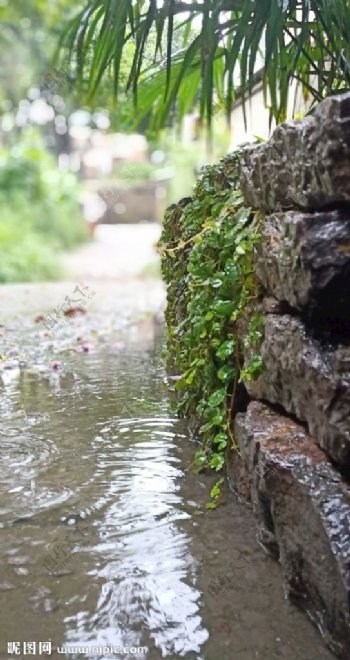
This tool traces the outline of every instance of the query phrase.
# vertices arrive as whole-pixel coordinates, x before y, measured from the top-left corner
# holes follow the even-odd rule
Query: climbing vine
[[[184,199],[168,209],[159,246],[162,257],[162,273],[167,286],[167,302],[166,317],[168,332],[168,354],[179,378],[175,384],[179,395],[178,412],[197,420],[197,427],[202,443],[193,460],[198,470],[209,466],[218,472],[224,467],[227,450],[235,446],[232,430],[232,420],[237,408],[243,381],[258,377],[262,367],[261,356],[253,350],[261,337],[262,320],[257,310],[258,289],[253,270],[253,250],[259,239],[259,216],[245,206],[239,184],[238,165],[241,151],[237,151],[215,165],[204,168],[194,190],[193,197]],[[222,480],[219,480],[212,494],[214,505],[218,497]],[[248,363],[243,364],[242,351],[243,346],[251,356]]]

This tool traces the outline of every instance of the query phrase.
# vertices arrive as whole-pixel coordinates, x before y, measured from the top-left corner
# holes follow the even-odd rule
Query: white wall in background
[[[257,137],[265,139],[269,138],[276,124],[272,121],[271,130],[269,124],[269,110],[265,107],[263,90],[260,84],[251,98],[246,103],[246,110],[247,126],[245,126],[241,101],[237,103],[232,113],[231,128],[231,137],[230,150],[246,142],[253,142]],[[301,89],[292,84],[289,99],[287,120],[292,119],[295,114],[305,114],[309,106],[304,100],[302,94]]]

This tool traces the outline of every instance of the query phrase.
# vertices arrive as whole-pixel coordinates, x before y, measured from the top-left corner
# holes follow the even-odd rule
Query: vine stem
[[[228,413],[228,418],[227,422],[228,426],[227,426],[230,439],[233,445],[235,444],[234,437],[231,428],[231,423],[233,416],[234,405],[236,397],[238,384],[239,380],[240,362],[240,358],[238,349],[238,345],[236,342],[235,352],[236,356],[237,368],[238,372],[236,373],[233,390],[230,401],[230,407]]]
[[[160,246],[156,249],[160,254],[169,253],[173,253],[184,248],[196,239],[201,236],[205,233],[210,229],[212,229],[213,228],[208,226],[204,228],[198,233],[186,241],[180,241],[178,245],[176,247],[172,248],[168,248],[164,246]]]

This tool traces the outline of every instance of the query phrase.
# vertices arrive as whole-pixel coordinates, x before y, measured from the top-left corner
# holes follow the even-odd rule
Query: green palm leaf
[[[103,78],[113,72],[112,92],[117,100],[120,89],[120,67],[125,47],[132,42],[135,53],[126,89],[132,88],[134,93],[136,120],[148,116],[153,127],[158,130],[172,119],[175,110],[179,119],[192,107],[198,103],[201,117],[211,126],[214,101],[225,99],[227,116],[238,93],[242,96],[244,104],[254,88],[258,68],[262,71],[265,95],[269,100],[271,115],[279,121],[285,117],[290,91],[290,81],[294,79],[300,82],[305,93],[315,101],[333,92],[350,86],[350,0],[208,0],[198,1],[166,0],[162,3],[152,0],[89,0],[85,10],[67,25],[60,43],[61,53],[75,51],[77,56],[77,81],[85,90],[88,101],[95,99]]]

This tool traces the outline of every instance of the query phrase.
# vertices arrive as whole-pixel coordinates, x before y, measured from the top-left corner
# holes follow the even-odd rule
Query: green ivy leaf
[[[229,300],[228,301],[220,300],[215,303],[214,308],[215,313],[220,317],[224,317],[229,318],[232,314],[235,308],[235,303]]]
[[[210,465],[215,471],[219,471],[223,468],[224,464],[224,454],[222,453],[214,453],[210,461]]]
[[[227,441],[226,433],[222,431],[215,435],[213,439],[213,443],[219,445],[223,443],[226,443]]]
[[[210,493],[210,495],[212,499],[216,499],[219,497],[220,497],[222,490],[222,486],[224,482],[224,478],[220,478],[214,485],[211,490]]]
[[[254,355],[250,361],[249,366],[249,371],[252,379],[256,378],[260,375],[263,365],[262,355]]]
[[[181,378],[181,379],[176,382],[175,386],[175,390],[178,392],[180,392],[186,389],[187,385],[184,379]]]
[[[213,392],[209,398],[208,401],[209,406],[214,408],[220,405],[225,399],[227,395],[226,390],[224,387]]]
[[[201,470],[201,469],[205,468],[208,464],[208,459],[207,455],[204,451],[200,450],[195,454],[194,461],[194,463],[197,469]]]
[[[222,280],[219,278],[212,278],[210,282],[212,287],[215,288],[220,288],[222,284]]]
[[[235,373],[235,369],[231,366],[227,365],[225,365],[218,370],[217,375],[220,380],[224,382],[226,382],[230,381],[233,377]]]
[[[235,344],[233,340],[229,340],[222,342],[216,352],[217,357],[223,359],[227,358],[234,353]]]

